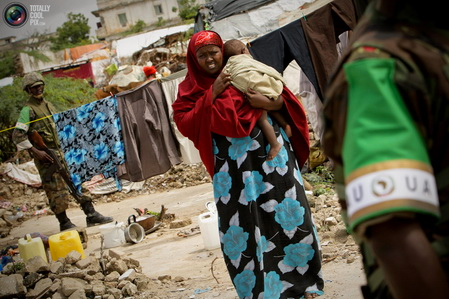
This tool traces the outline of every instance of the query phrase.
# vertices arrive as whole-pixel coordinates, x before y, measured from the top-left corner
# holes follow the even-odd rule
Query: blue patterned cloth
[[[219,218],[219,230],[224,259],[239,298],[259,298],[271,299],[302,298],[307,293],[323,294],[324,283],[321,270],[321,257],[319,247],[319,241],[305,192],[302,177],[291,145],[287,136],[277,123],[273,122],[277,138],[283,147],[274,159],[270,161],[266,160],[269,144],[257,125],[248,137],[232,138],[213,134],[213,149],[215,157],[215,173],[213,178],[214,196]]]
[[[125,154],[116,97],[109,97],[88,104],[53,115],[62,150],[74,185],[80,190],[82,183],[89,180],[95,175],[102,174],[107,178],[112,176],[116,178],[116,167],[125,162]]]

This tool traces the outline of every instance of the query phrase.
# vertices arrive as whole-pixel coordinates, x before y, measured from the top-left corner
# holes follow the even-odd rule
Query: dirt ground
[[[212,184],[206,183],[195,186],[172,190],[165,192],[130,197],[118,202],[100,203],[96,204],[96,209],[104,215],[113,216],[116,221],[126,222],[129,216],[136,213],[133,208],[147,208],[152,211],[159,211],[162,204],[167,208],[167,212],[175,214],[177,220],[191,219],[193,224],[180,228],[170,229],[168,225],[161,225],[158,230],[146,235],[142,242],[135,244],[128,243],[114,248],[139,261],[142,267],[142,272],[152,279],[150,289],[145,297],[154,299],[171,298],[212,298],[229,299],[238,298],[226,270],[220,249],[210,250],[205,250],[203,240],[198,227],[198,215],[207,211],[204,203],[213,200]],[[325,281],[325,295],[319,297],[325,299],[343,298],[350,299],[363,299],[359,288],[365,281],[359,255],[353,260],[343,259],[338,256],[338,252],[342,251],[342,247],[327,248],[327,252],[335,251],[335,257],[323,260],[323,274]],[[37,232],[47,235],[58,233],[58,222],[52,214],[28,219],[12,230],[10,236],[1,239],[0,245],[9,244],[26,233]],[[88,238],[88,243],[85,254],[94,253],[99,257],[100,251],[100,231],[98,226],[87,228]],[[85,216],[79,208],[71,208],[68,212],[69,217],[77,225],[85,227]],[[333,246],[328,242],[322,242],[323,246]]]

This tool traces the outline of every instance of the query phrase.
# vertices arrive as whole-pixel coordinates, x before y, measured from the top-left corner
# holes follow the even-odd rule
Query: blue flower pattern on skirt
[[[241,157],[246,154],[248,150],[252,147],[253,140],[249,137],[244,137],[242,138],[232,138],[231,142],[232,144],[229,149],[229,155],[233,160],[237,160],[237,158]]]
[[[324,286],[321,270],[321,258],[319,252],[317,237],[300,172],[300,167],[297,163],[289,139],[274,120],[273,125],[279,142],[284,146],[272,161],[266,161],[268,143],[259,128],[255,127],[249,136],[242,138],[234,138],[213,134],[213,150],[215,157],[215,172],[213,180],[215,202],[218,210],[220,236],[225,263],[239,297],[244,298],[286,299],[303,297],[306,291],[314,290],[320,295]]]
[[[243,251],[246,250],[248,237],[248,233],[243,231],[243,228],[236,226],[231,226],[223,237],[222,240],[224,249],[224,253],[232,260],[238,259]]]
[[[289,231],[299,226],[304,222],[304,218],[305,210],[300,204],[297,200],[294,200],[290,198],[285,198],[282,202],[275,207],[275,211],[276,213],[275,218],[277,222],[281,225],[283,229]]]
[[[229,193],[229,191],[232,186],[232,179],[228,172],[221,171],[217,173],[216,173],[213,178],[214,190],[214,198],[218,198],[222,196],[227,196]]]
[[[315,252],[311,245],[302,243],[298,243],[296,244],[291,244],[284,248],[285,256],[284,260],[284,264],[293,267],[305,267],[310,259],[311,260]]]
[[[125,152],[116,97],[108,97],[82,106],[59,113],[53,116],[61,146],[70,173],[76,187],[80,189],[82,183],[91,179],[94,175],[103,174],[107,177],[116,176],[116,167],[125,162]]]
[[[258,172],[256,171],[251,173],[251,175],[247,177],[244,181],[245,187],[244,191],[246,198],[247,202],[254,201],[255,201],[260,194],[266,189],[265,184],[264,184],[262,175]]]
[[[259,262],[262,260],[263,254],[267,249],[268,247],[268,242],[265,236],[261,236],[261,237],[258,243],[257,244],[257,258]]]
[[[265,298],[276,299],[280,298],[280,295],[282,291],[283,287],[283,285],[280,279],[280,275],[273,271],[270,271],[265,278],[265,287],[266,287],[264,295]]]
[[[234,278],[233,282],[236,288],[238,294],[240,298],[243,298],[251,295],[252,290],[254,287],[256,282],[256,278],[253,271],[249,270],[245,270],[239,274]]]

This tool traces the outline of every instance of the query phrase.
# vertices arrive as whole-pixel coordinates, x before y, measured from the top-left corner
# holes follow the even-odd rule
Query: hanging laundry
[[[118,168],[118,174],[121,179],[125,179],[134,182],[138,182],[144,180],[153,176],[165,173],[174,165],[181,163],[181,158],[179,150],[179,145],[176,139],[173,128],[170,124],[167,103],[163,92],[159,80],[154,80],[145,83],[137,88],[117,94],[118,108],[122,125],[122,130],[126,156],[126,162]]]
[[[94,176],[98,174],[103,174],[106,178],[111,177],[116,177],[117,166],[125,162],[125,155],[124,144],[121,131],[121,125],[117,105],[117,99],[114,97],[108,97],[103,99],[72,109],[59,113],[53,115],[56,127],[67,166],[75,186],[80,189],[83,182],[88,181]]]
[[[168,112],[171,125],[175,132],[175,135],[180,146],[180,150],[183,163],[188,164],[193,164],[200,163],[201,159],[198,151],[195,147],[192,141],[191,141],[180,133],[173,119],[173,113],[172,104],[176,99],[178,90],[178,86],[184,79],[187,72],[187,68],[183,70],[175,73],[167,77],[161,79],[161,83],[162,87],[168,107]]]
[[[318,83],[308,46],[300,20],[296,20],[280,28],[262,36],[250,42],[249,50],[254,58],[276,69],[278,72],[283,73],[285,69],[290,63],[291,61],[295,60],[314,87],[318,95],[322,98],[321,94],[321,90]]]
[[[313,12],[306,17],[300,19],[303,30],[306,38],[317,79],[320,90],[324,89],[337,62],[338,58],[337,44],[340,42],[339,37],[342,34],[353,29],[357,20],[353,1],[343,0],[334,0],[334,1]]]

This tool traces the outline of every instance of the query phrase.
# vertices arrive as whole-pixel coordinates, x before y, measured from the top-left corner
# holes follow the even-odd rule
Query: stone
[[[175,282],[182,282],[186,280],[184,278],[180,276],[176,276],[174,279]]]
[[[96,273],[92,276],[94,280],[101,280],[105,279],[105,277],[103,273],[99,272]]]
[[[136,274],[136,271],[133,269],[128,269],[126,272],[121,275],[118,279],[119,281],[124,280],[131,280],[131,282],[134,278]]]
[[[40,256],[35,256],[26,261],[26,268],[28,272],[46,272],[50,271],[50,268],[48,263]]]
[[[334,217],[328,217],[325,219],[325,223],[329,226],[334,226],[338,224],[338,222],[336,218]]]
[[[26,298],[29,299],[31,299],[43,296],[50,288],[52,285],[52,280],[49,278],[45,278],[37,282],[34,288],[26,294]]]
[[[128,282],[129,284],[129,281],[123,280],[124,281],[120,281],[116,286],[118,289],[122,289]]]
[[[37,281],[45,277],[41,274],[36,272],[32,272],[30,273],[24,277],[23,283],[25,287],[29,288],[33,288]]]
[[[55,292],[51,298],[54,299],[66,299],[66,297],[61,293],[63,292],[57,291],[59,292]]]
[[[128,268],[126,264],[123,260],[118,260],[114,259],[108,264],[107,269],[110,272],[117,271],[120,275],[124,273],[128,270]]]
[[[76,266],[80,269],[85,269],[87,268],[93,263],[94,259],[93,257],[89,256],[76,262]]]
[[[129,263],[130,267],[132,267],[136,268],[140,266],[140,262],[138,260],[131,258],[129,258]]]
[[[97,258],[93,257],[89,257],[90,259],[90,265],[86,268],[87,272],[91,275],[93,275],[97,272],[103,271],[100,265],[100,262]]]
[[[338,229],[335,233],[334,237],[337,242],[341,243],[345,243],[347,241],[349,234],[348,234],[346,229]]]
[[[192,220],[190,219],[186,219],[182,220],[176,220],[170,223],[170,229],[174,229],[184,227],[189,225],[192,224]]]
[[[101,296],[105,294],[106,294],[106,287],[100,282],[95,282],[93,283],[92,284],[92,292],[97,296]]]
[[[49,290],[50,292],[54,293],[60,289],[61,285],[61,281],[60,279],[57,279],[53,280],[53,283]]]
[[[12,274],[12,275],[0,277],[0,290],[0,298],[18,297],[24,295],[26,291],[26,289],[23,284],[23,279],[22,275],[16,274]]]
[[[82,256],[81,253],[75,250],[71,250],[73,251],[69,252],[65,258],[65,262],[70,265],[74,264],[81,260]]]
[[[120,299],[122,294],[122,291],[120,289],[114,288],[109,288],[108,291],[109,294],[113,296],[114,299]]]
[[[117,249],[110,249],[109,251],[109,255],[111,258],[122,259],[127,256],[126,255],[124,252],[123,252]]]
[[[134,278],[134,283],[137,287],[138,291],[142,291],[146,289],[147,289],[149,283],[149,279],[147,278],[136,278],[135,280]]]
[[[138,291],[137,286],[130,282],[129,282],[122,288],[122,292],[123,296],[134,296]]]
[[[120,274],[116,271],[114,271],[104,277],[104,281],[109,282],[113,282],[113,281],[115,282],[119,280],[120,276]]]
[[[79,289],[83,289],[84,290],[86,283],[85,281],[80,279],[68,277],[63,277],[62,280],[61,287],[63,295],[68,297],[74,293],[72,292],[74,292]]]
[[[85,290],[79,289],[78,289],[69,296],[68,299],[86,299],[86,295],[84,291]]]
[[[58,261],[54,262],[53,261],[50,265],[50,271],[55,274],[58,274],[62,272],[63,270],[64,264],[62,262]]]
[[[171,280],[171,276],[169,275],[161,275],[163,276],[159,276],[158,279],[160,281]]]

